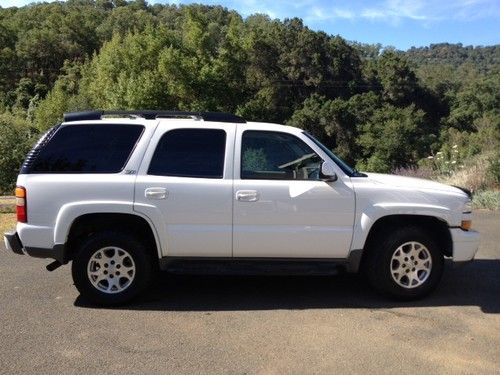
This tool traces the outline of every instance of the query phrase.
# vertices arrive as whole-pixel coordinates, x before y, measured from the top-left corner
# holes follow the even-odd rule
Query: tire
[[[109,306],[123,304],[132,300],[148,287],[152,279],[154,272],[152,257],[145,247],[136,237],[120,232],[101,232],[90,235],[80,246],[79,250],[72,263],[72,275],[74,283],[82,297],[97,305]]]
[[[386,295],[399,300],[414,300],[419,299],[427,295],[437,287],[443,273],[444,263],[444,257],[432,237],[418,227],[404,227],[392,231],[388,231],[376,237],[369,248],[364,268],[368,281],[374,289]]]

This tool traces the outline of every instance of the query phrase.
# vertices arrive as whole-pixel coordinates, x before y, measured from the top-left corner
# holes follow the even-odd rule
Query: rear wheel
[[[387,295],[400,299],[407,300],[418,299],[428,294],[436,288],[442,276],[444,263],[443,255],[432,238],[424,231],[417,227],[407,227],[384,233],[374,240],[367,256],[367,260],[365,264],[365,271],[371,285],[377,290]]]
[[[95,303],[102,305],[114,305],[128,302],[138,295],[149,285],[153,273],[152,260],[150,255],[142,243],[134,237],[121,232],[104,232],[91,235],[80,245],[80,250],[73,261],[72,268],[72,274],[75,285],[83,297]]]

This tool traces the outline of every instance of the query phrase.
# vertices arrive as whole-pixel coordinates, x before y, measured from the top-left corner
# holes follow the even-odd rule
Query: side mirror
[[[326,162],[326,161],[322,163],[321,168],[321,179],[326,182],[332,182],[337,181],[338,177],[335,172],[335,170],[331,162]]]

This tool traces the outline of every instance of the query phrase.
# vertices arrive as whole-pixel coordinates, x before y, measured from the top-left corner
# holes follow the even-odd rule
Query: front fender
[[[456,221],[455,213],[447,207],[433,204],[401,203],[380,203],[367,207],[362,212],[357,212],[355,220],[351,250],[363,249],[371,228],[381,218],[394,215],[408,215],[429,216],[437,218],[445,222],[450,225]]]

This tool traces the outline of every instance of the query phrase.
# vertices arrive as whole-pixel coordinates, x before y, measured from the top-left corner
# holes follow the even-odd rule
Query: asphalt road
[[[222,277],[162,275],[159,285],[133,305],[116,309],[103,309],[85,305],[72,284],[69,266],[50,273],[45,270],[46,261],[0,252],[0,374],[23,373],[190,373],[297,373],[441,373],[500,374],[500,216],[500,212],[478,212],[475,216],[475,227],[482,232],[482,241],[476,262],[463,268],[448,268],[437,291],[425,300],[409,303],[393,303],[374,293],[355,275],[327,277]]]

